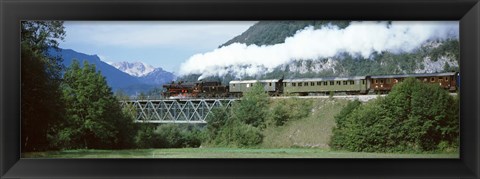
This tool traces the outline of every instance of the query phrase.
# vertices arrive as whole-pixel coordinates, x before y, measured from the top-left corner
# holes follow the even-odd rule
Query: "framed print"
[[[347,178],[422,177],[475,178],[479,176],[478,111],[479,9],[478,1],[444,1],[338,1],[139,1],[1,1],[2,70],[1,107],[1,175],[6,178],[55,177],[78,177],[82,178],[111,177],[143,178],[148,177],[294,177]]]

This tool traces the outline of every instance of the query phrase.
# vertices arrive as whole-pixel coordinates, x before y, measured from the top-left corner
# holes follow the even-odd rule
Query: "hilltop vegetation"
[[[350,21],[260,21],[248,29],[240,35],[237,36],[223,44],[219,47],[231,45],[230,44],[234,43],[243,43],[249,45],[254,44],[259,46],[266,45],[271,45],[285,42],[285,38],[293,36],[297,31],[303,29],[308,26],[313,26],[315,30],[329,24],[337,26],[342,29],[349,25]]]

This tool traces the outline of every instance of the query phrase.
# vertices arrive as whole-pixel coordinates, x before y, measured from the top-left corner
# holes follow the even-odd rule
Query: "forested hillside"
[[[287,78],[310,77],[333,76],[359,76],[372,75],[395,74],[430,73],[455,71],[459,71],[458,61],[459,59],[459,41],[451,39],[444,41],[432,42],[425,44],[420,48],[415,50],[411,53],[404,53],[396,54],[389,52],[383,52],[379,54],[373,54],[370,58],[354,57],[345,53],[334,58],[306,60],[298,60],[288,64],[281,65],[271,72],[266,73],[262,78],[277,78],[283,76]]]
[[[233,71],[224,76],[217,76],[205,78],[208,80],[219,80],[225,83],[242,75],[241,79],[267,79],[284,77],[289,78],[316,77],[335,76],[354,76],[390,74],[429,73],[453,71],[459,71],[459,40],[454,38],[448,38],[445,40],[433,40],[425,42],[419,47],[410,52],[405,52],[395,53],[386,51],[379,53],[374,53],[367,58],[358,55],[354,56],[348,53],[342,53],[330,58],[306,59],[298,59],[286,64],[281,65],[272,70],[265,68],[262,73],[254,76],[249,75],[237,74]],[[338,26],[340,30],[347,27],[352,23],[349,21],[260,21],[241,34],[221,45],[221,47],[236,43],[243,43],[247,45],[254,44],[260,46],[277,44],[285,42],[285,38],[293,36],[297,31],[309,26],[313,26],[315,30],[327,25]],[[201,75],[191,74],[179,78],[180,80],[189,81],[196,81]]]
[[[313,26],[315,30],[327,24],[336,25],[341,28],[345,28],[349,25],[349,21],[260,21],[248,29],[243,33],[241,35],[237,36],[223,44],[220,46],[225,46],[229,45],[233,43],[243,43],[249,45],[254,44],[259,46],[264,45],[271,45],[281,43],[283,43],[287,37],[293,36],[297,31],[302,29],[308,26]]]

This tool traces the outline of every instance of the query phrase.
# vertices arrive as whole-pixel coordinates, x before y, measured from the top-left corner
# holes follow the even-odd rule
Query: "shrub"
[[[190,125],[181,126],[178,124],[166,124],[156,127],[150,124],[142,124],[135,137],[135,143],[138,148],[174,148],[195,147],[199,147],[201,143],[202,139],[202,133],[200,128],[196,126],[188,126]]]
[[[267,108],[268,110],[268,95],[264,91],[263,84],[259,83],[255,83],[245,94],[240,101],[234,104],[232,109],[234,120],[239,120],[244,122],[245,124],[249,124],[255,127],[265,127],[265,119],[268,113]]]
[[[214,142],[216,146],[239,147],[249,147],[257,145],[261,143],[263,139],[263,136],[258,128],[252,126],[238,121],[234,121],[236,122],[230,123],[222,128]]]
[[[226,123],[229,118],[229,110],[228,112],[226,108],[215,108],[211,110],[211,114],[209,114],[206,120],[207,122],[206,131],[207,135],[205,140],[206,142],[210,142],[211,141],[217,137],[217,135],[221,129]]]
[[[384,98],[380,98],[363,105],[351,103],[345,107],[340,114],[336,116],[337,126],[331,139],[331,144],[333,148],[355,151],[381,152],[384,151],[406,151],[410,150],[421,151],[432,151],[440,148],[454,148],[458,143],[459,126],[458,113],[459,111],[458,104],[455,99],[439,86],[422,83],[412,78],[408,79],[394,87],[389,95]]]
[[[295,98],[291,98],[289,99],[280,100],[275,101],[269,112],[268,119],[269,123],[274,125],[275,126],[282,126],[288,121],[296,120],[308,117],[311,111],[312,105],[312,101]]]
[[[270,123],[274,125],[275,126],[281,126],[285,124],[289,119],[288,109],[287,108],[285,104],[282,104],[282,102],[280,102],[273,106],[270,112],[269,119]]]
[[[193,127],[189,127],[188,124],[181,126],[178,124],[165,124],[157,128],[156,132],[160,140],[159,147],[164,148],[175,148],[192,147],[196,147],[200,146],[201,142],[201,135],[199,129]]]
[[[159,145],[159,139],[157,134],[155,134],[155,128],[153,125],[147,124],[140,124],[139,130],[138,130],[136,135],[134,138],[135,146],[136,144],[137,148],[151,148],[158,147]]]
[[[330,146],[334,148],[343,148],[344,144],[347,143],[346,132],[348,131],[344,128],[346,128],[347,118],[353,111],[361,106],[361,102],[357,100],[349,102],[337,115],[334,116],[334,117],[336,125],[333,129],[333,133],[332,138],[330,141]]]

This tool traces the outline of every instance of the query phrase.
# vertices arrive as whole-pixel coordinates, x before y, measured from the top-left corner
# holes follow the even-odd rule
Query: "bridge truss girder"
[[[207,123],[206,121],[207,117],[211,114],[212,109],[220,107],[230,108],[237,99],[187,99],[183,100],[130,100],[120,101],[122,108],[131,107],[136,110],[135,122],[142,123]]]

